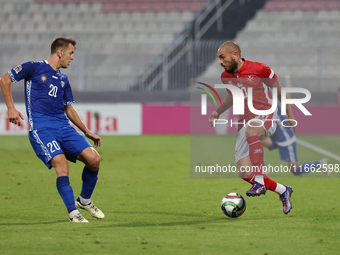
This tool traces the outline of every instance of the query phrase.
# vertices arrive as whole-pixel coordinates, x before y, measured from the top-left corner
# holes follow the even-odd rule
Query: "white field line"
[[[340,161],[340,156],[337,155],[323,149],[319,147],[309,143],[297,138],[296,141],[299,144],[313,150],[325,155],[336,160]]]

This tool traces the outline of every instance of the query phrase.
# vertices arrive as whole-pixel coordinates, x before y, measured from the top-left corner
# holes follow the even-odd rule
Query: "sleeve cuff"
[[[11,71],[12,70],[8,71],[8,73],[13,83],[14,81],[14,83],[18,82],[15,78]]]
[[[76,101],[70,101],[66,102],[63,102],[64,105],[67,106],[71,105]]]

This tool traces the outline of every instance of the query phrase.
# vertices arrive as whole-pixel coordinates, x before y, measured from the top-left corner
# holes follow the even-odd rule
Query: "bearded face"
[[[230,57],[230,61],[227,62],[223,67],[224,67],[226,72],[229,73],[235,73],[237,69],[238,65],[236,61]]]

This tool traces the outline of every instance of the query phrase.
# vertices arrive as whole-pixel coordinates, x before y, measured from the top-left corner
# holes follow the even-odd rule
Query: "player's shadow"
[[[143,212],[129,211],[131,212],[123,211],[111,211],[112,213],[117,214],[138,214],[136,215],[144,214],[148,214],[165,215],[181,217],[205,217],[206,215],[206,214],[202,212],[203,213],[180,213],[162,212],[156,212],[152,211],[148,212]]]
[[[0,226],[17,226],[34,225],[45,225],[52,224],[65,223],[65,220],[56,220],[58,221],[42,222],[32,222],[22,223],[18,222],[10,223],[0,223]]]
[[[142,222],[138,221],[126,223],[116,224],[112,224],[104,226],[98,226],[95,228],[115,228],[119,227],[123,228],[140,227],[156,227],[173,226],[194,225],[203,224],[207,224],[226,221],[231,222],[228,220],[239,220],[237,219],[233,219],[222,215],[218,217],[214,216],[206,216],[203,214],[200,215],[196,214],[181,214],[162,212],[121,212],[120,210],[119,214],[137,214],[139,215],[144,214],[153,215],[157,214],[164,215],[168,215],[174,217],[196,217],[196,219],[190,220],[177,221],[159,222]],[[200,221],[197,217],[203,218]],[[115,212],[116,215],[119,212]],[[134,216],[133,219],[137,219]]]

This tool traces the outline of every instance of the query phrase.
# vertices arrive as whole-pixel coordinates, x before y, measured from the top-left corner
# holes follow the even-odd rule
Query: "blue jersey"
[[[296,143],[296,138],[292,128],[288,128],[284,129],[284,125],[283,127],[281,123],[278,123],[275,133],[271,136],[271,138],[278,146],[283,147],[290,145],[292,145],[295,141]],[[278,114],[280,116],[281,122],[284,120],[286,120],[286,116],[285,115],[281,115],[281,109],[280,104],[279,102],[277,106]]]
[[[70,124],[64,110],[64,106],[73,104],[74,101],[71,88],[67,76],[60,71],[61,70],[55,71],[46,60],[43,61],[27,62],[12,69],[8,72],[13,82],[16,82],[23,79],[25,80],[25,100],[26,108],[29,124],[29,131],[38,130],[36,129],[47,127],[59,128]]]

